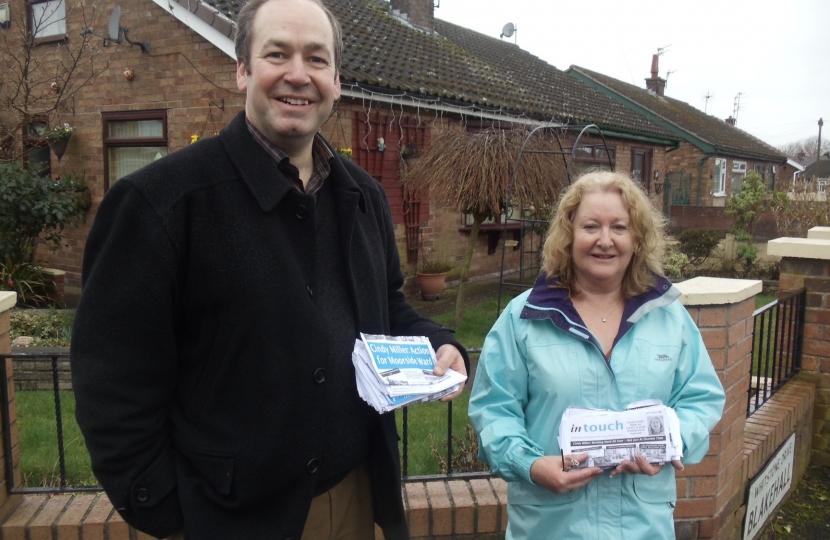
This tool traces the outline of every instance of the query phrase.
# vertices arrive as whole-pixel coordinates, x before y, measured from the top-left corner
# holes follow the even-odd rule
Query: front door
[[[633,178],[642,184],[647,193],[651,192],[652,149],[641,149],[633,148],[631,158],[631,173]]]

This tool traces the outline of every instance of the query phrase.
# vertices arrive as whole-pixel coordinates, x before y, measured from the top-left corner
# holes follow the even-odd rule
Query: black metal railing
[[[19,458],[26,448],[13,449],[12,430],[8,427],[13,423],[10,390],[20,385],[20,381],[13,381],[9,376],[9,371],[3,368],[0,389],[0,411],[5,429],[3,429],[4,463],[9,493],[16,494],[76,492],[85,491],[101,491],[101,486],[73,485],[68,481],[63,407],[61,396],[61,364],[67,362],[69,355],[65,352],[40,352],[38,353],[13,353],[0,355],[1,360],[11,359],[14,364],[26,363],[47,365],[37,369],[41,374],[48,372],[50,381],[42,380],[38,387],[49,386],[44,392],[51,391],[54,404],[57,456],[57,472],[56,485],[30,486],[21,485],[21,471],[15,472],[15,468],[20,467]],[[453,402],[447,402],[446,407],[447,430],[446,435],[446,473],[444,473],[409,475],[409,444],[410,440],[409,411],[405,406],[402,410],[402,472],[404,481],[420,481],[452,478],[457,479],[488,478],[493,476],[490,471],[472,472],[454,470],[453,425]],[[478,356],[480,349],[467,349],[473,358]],[[12,370],[12,377],[24,378],[22,373],[16,373]],[[468,385],[472,385],[472,376],[468,381]],[[18,421],[18,434],[21,427]]]
[[[752,358],[747,404],[747,416],[751,415],[800,370],[806,299],[806,291],[803,289],[783,294],[776,300],[758,309],[753,313],[754,323]]]
[[[4,427],[3,431],[4,461],[6,475],[7,489],[10,494],[45,493],[54,493],[88,491],[101,491],[100,486],[73,486],[68,484],[64,433],[63,412],[60,391],[60,363],[68,361],[69,353],[13,353],[0,355],[1,360],[24,361],[36,364],[50,362],[51,380],[51,386],[55,410],[55,426],[57,437],[58,467],[59,478],[58,485],[54,486],[25,487],[18,484],[20,476],[15,474],[15,463],[14,456],[19,454],[14,450],[12,441],[10,392],[13,387],[10,383],[8,369],[0,369],[2,380],[0,386],[0,394],[2,401],[0,408]],[[22,427],[18,424],[18,434]]]
[[[414,475],[409,475],[410,451],[409,407],[403,407],[401,412],[402,416],[402,437],[401,442],[402,476],[404,482],[450,479],[460,479],[489,478],[494,476],[492,472],[488,471],[471,472],[454,470],[453,459],[453,442],[455,438],[453,432],[453,402],[446,402],[446,409],[447,428],[446,437],[446,472],[442,473]],[[468,348],[467,350],[471,357],[476,357],[481,353],[481,348]],[[472,372],[467,382],[467,389],[472,383]]]

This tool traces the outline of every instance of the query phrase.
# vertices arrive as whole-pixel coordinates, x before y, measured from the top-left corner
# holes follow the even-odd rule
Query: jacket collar
[[[521,313],[521,318],[531,320],[550,319],[555,326],[584,340],[593,342],[602,350],[601,346],[594,340],[572,303],[566,288],[556,286],[560,280],[555,276],[550,277],[543,271],[534,285]],[[669,304],[678,298],[681,294],[668,279],[657,274],[653,274],[655,280],[654,285],[641,295],[626,300],[619,332],[614,341],[615,345],[639,320],[649,312]]]
[[[262,210],[267,212],[273,210],[285,196],[295,190],[290,182],[279,169],[276,162],[253,137],[247,127],[244,110],[238,114],[227,127],[220,131],[219,138],[229,157],[242,179],[257,201]],[[324,140],[335,155],[331,163],[331,173],[327,181],[334,181],[335,192],[352,192],[357,195],[359,208],[365,213],[366,207],[365,195],[357,183],[346,169],[328,142]]]

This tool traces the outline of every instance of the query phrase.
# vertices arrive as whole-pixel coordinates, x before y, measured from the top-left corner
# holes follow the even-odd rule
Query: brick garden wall
[[[728,395],[723,417],[712,433],[709,452],[700,464],[689,466],[677,475],[678,501],[675,514],[677,539],[714,538],[728,540],[739,538],[745,512],[746,488],[749,481],[791,433],[796,432],[796,483],[806,467],[812,438],[815,459],[826,459],[826,401],[818,408],[813,425],[813,398],[819,385],[820,400],[826,400],[828,391],[825,349],[820,345],[805,347],[804,380],[790,382],[747,420],[746,408],[751,352],[754,292],[734,301],[696,302],[688,290],[684,290],[686,307],[700,329],[714,365]],[[471,480],[456,479],[449,481],[415,482],[403,485],[403,493],[412,536],[416,539],[491,540],[501,539],[506,526],[506,483],[499,479]],[[0,488],[0,530],[3,538],[85,539],[136,540],[150,538],[130,529],[112,508],[106,496],[97,494],[8,496],[7,491]],[[807,335],[824,345],[825,324],[830,324],[829,310],[825,301],[830,289],[813,292],[809,302]],[[2,427],[10,434],[14,454],[15,485],[19,483],[19,455],[13,384],[9,381],[12,425]],[[3,300],[11,293],[0,293],[0,352],[9,350],[8,311],[15,301]],[[826,272],[819,278],[802,278],[805,285],[819,288],[830,282],[830,266],[799,266],[799,271]],[[711,280],[700,285],[701,290],[718,291],[735,280]],[[0,483],[7,486],[4,467],[0,473]],[[782,286],[800,281],[784,278]],[[11,361],[6,362],[7,373],[11,376]]]
[[[816,401],[813,419],[812,462],[819,465],[830,466],[830,261],[817,259],[786,257],[781,261],[780,287],[782,291],[807,287],[807,304],[803,337],[803,349],[800,379],[816,384]]]

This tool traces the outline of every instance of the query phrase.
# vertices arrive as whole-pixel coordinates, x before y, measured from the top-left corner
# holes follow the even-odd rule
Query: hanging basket
[[[48,142],[50,148],[55,155],[58,159],[59,163],[66,150],[69,142],[69,138],[59,140],[55,141]]]

